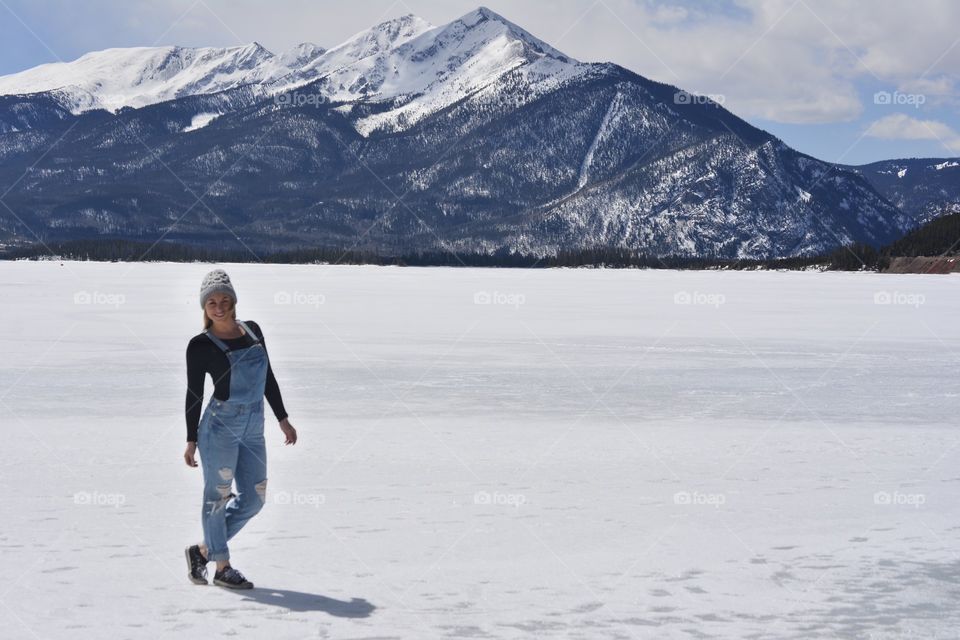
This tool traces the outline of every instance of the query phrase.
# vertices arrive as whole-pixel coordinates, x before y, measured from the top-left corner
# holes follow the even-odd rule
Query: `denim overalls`
[[[228,542],[265,504],[266,478],[266,451],[264,435],[264,394],[268,368],[267,354],[256,334],[241,321],[237,322],[253,340],[254,345],[234,351],[208,330],[203,331],[225,354],[230,364],[230,385],[228,401],[211,398],[204,411],[198,427],[198,443],[204,478],[202,521],[208,561],[229,560]],[[232,484],[236,480],[237,494],[232,493]]]

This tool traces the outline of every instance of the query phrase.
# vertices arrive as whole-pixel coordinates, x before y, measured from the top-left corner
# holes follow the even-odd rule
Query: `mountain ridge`
[[[0,96],[0,176],[16,186],[7,198],[30,226],[52,238],[115,233],[141,237],[162,233],[183,241],[202,243],[229,227],[244,244],[273,247],[361,242],[375,251],[461,250],[512,251],[541,255],[602,246],[647,251],[653,254],[763,258],[810,255],[853,242],[883,245],[902,235],[914,222],[876,171],[831,164],[801,153],[710,100],[679,99],[687,93],[611,63],[586,63],[570,58],[483,6],[445,25],[433,26],[410,14],[379,23],[329,50],[304,42],[277,57],[255,43],[230,52],[228,68],[220,76],[200,74],[200,84],[178,81],[177,89],[206,86],[218,89],[139,106],[70,112],[56,95]],[[0,218],[0,240],[24,233],[17,224]],[[236,82],[240,64],[260,81]],[[45,144],[56,144],[49,156],[42,154]],[[199,204],[189,193],[206,194]]]

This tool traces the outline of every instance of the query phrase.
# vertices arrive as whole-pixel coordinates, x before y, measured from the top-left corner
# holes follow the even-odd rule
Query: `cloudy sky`
[[[636,0],[482,0],[485,5],[580,61],[612,61],[650,78],[714,97],[738,115],[784,139],[791,146],[822,159],[857,164],[888,158],[960,156],[960,2],[949,0],[725,0],[680,1]],[[72,60],[88,51],[114,47],[163,45],[230,46],[256,41],[276,53],[301,42],[312,42],[328,48],[379,22],[411,12],[439,26],[477,7],[477,2],[454,0],[153,0],[0,0],[0,76],[47,62]]]

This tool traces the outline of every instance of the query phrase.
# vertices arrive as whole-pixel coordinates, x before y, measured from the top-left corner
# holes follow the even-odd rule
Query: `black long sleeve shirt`
[[[187,441],[196,442],[199,422],[201,417],[206,373],[210,374],[214,382],[213,397],[224,401],[229,399],[230,379],[230,367],[228,358],[220,348],[205,334],[201,333],[191,339],[186,350],[187,376],[188,386],[186,396],[185,411],[187,427]],[[271,366],[269,364],[264,394],[276,418],[280,421],[288,416],[284,407],[280,391]],[[253,338],[246,334],[237,338],[222,340],[232,350],[246,348],[254,344]],[[246,323],[259,338],[266,352],[266,346],[262,331],[256,322],[247,320]]]

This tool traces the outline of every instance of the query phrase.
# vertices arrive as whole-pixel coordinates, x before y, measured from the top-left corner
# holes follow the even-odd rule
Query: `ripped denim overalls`
[[[229,560],[228,541],[264,506],[266,486],[266,451],[264,435],[264,394],[268,368],[268,358],[261,342],[245,323],[237,322],[255,343],[247,348],[231,349],[208,330],[203,331],[225,354],[230,363],[230,387],[228,400],[222,401],[214,397],[206,406],[198,427],[198,448],[201,458],[204,480],[202,523],[208,561]],[[236,495],[232,491],[232,483],[236,481]]]

